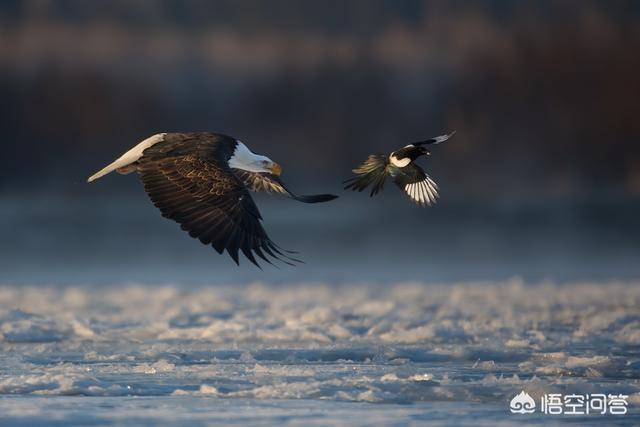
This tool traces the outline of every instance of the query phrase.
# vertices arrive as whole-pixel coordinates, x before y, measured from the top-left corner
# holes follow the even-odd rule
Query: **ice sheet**
[[[640,398],[640,287],[637,283],[524,284],[518,279],[502,282],[437,284],[407,283],[372,286],[361,284],[329,285],[321,283],[222,285],[199,286],[124,284],[107,287],[0,286],[0,422],[50,424],[52,412],[61,423],[117,424],[138,405],[180,408],[158,418],[139,407],[140,424],[191,418],[195,424],[213,422],[224,407],[230,422],[241,424],[248,409],[265,423],[289,422],[335,424],[383,420],[395,413],[400,424],[436,421],[450,408],[460,422],[473,424],[478,414],[492,414],[494,422],[519,422],[508,410],[509,399],[524,389],[535,398],[545,393],[623,393],[629,395],[630,414],[606,422],[637,423]],[[604,420],[592,414],[583,423],[601,424]],[[326,415],[334,410],[344,414],[341,419]],[[69,403],[81,401],[85,411]],[[103,404],[114,410],[100,410]]]

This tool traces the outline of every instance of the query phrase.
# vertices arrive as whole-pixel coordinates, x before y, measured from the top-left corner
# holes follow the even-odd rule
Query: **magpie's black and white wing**
[[[159,208],[163,216],[178,222],[189,235],[214,248],[221,254],[225,249],[237,264],[240,250],[252,263],[258,265],[255,255],[270,263],[269,256],[289,264],[295,260],[286,255],[267,235],[260,222],[262,218],[258,209],[245,186],[232,171],[227,162],[233,151],[236,143],[233,138],[208,133],[168,134],[166,138],[145,150],[137,165],[145,189],[155,206]]]
[[[351,189],[354,191],[359,191],[361,192],[370,185],[373,185],[369,196],[373,196],[382,190],[387,176],[388,157],[385,155],[376,154],[378,155],[370,155],[365,162],[352,172],[357,175],[345,181],[345,190]]]
[[[423,141],[415,142],[409,145],[415,146],[428,145],[436,145],[444,142],[451,138],[456,132],[456,131],[451,132],[451,133],[434,137]]]
[[[307,195],[296,195],[287,188],[280,178],[276,175],[264,172],[252,172],[235,168],[231,170],[245,185],[250,191],[257,192],[263,191],[269,193],[277,193],[286,195],[295,200],[306,203],[315,203],[326,202],[337,198],[337,196],[329,194]]]
[[[394,182],[407,194],[412,201],[421,206],[430,206],[436,203],[437,198],[439,197],[437,184],[416,164],[411,164],[403,168],[401,173],[394,178]]]

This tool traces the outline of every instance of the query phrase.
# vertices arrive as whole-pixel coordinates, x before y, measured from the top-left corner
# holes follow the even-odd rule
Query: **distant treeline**
[[[389,150],[412,141],[457,129],[458,133],[448,146],[436,149],[429,169],[446,183],[450,194],[482,198],[575,196],[598,197],[605,192],[633,197],[640,194],[640,8],[637,2],[614,1],[514,2],[277,1],[273,2],[199,1],[121,1],[99,3],[79,1],[1,2],[0,11],[0,127],[4,162],[0,174],[0,190],[76,182],[151,133],[175,130],[212,130],[232,134],[283,163],[289,176],[316,182],[341,179],[370,152]]]

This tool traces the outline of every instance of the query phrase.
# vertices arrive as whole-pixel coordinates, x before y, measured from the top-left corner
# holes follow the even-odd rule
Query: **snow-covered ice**
[[[606,423],[638,423],[640,402],[640,285],[632,282],[609,283],[525,284],[516,279],[503,282],[443,284],[404,283],[370,286],[354,284],[334,285],[315,283],[224,285],[200,286],[123,284],[108,287],[86,286],[0,286],[0,424],[118,424],[135,418],[137,425],[190,421],[194,425],[220,422],[231,423],[369,424],[375,422],[403,425],[441,422],[450,414],[458,423],[478,424],[484,416],[489,424],[564,420],[540,415],[525,418],[508,413],[509,399],[523,389],[536,398],[545,393],[621,393],[629,395],[629,415],[606,418]],[[603,416],[581,417],[581,423],[603,424]]]

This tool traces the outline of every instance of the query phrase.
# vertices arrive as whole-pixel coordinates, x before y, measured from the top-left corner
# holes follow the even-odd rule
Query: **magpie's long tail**
[[[375,195],[383,189],[384,184],[387,174],[386,168],[387,164],[385,155],[370,155],[366,161],[360,166],[352,171],[357,175],[343,182],[346,183],[345,190],[362,191],[370,185],[372,185],[370,196]]]

